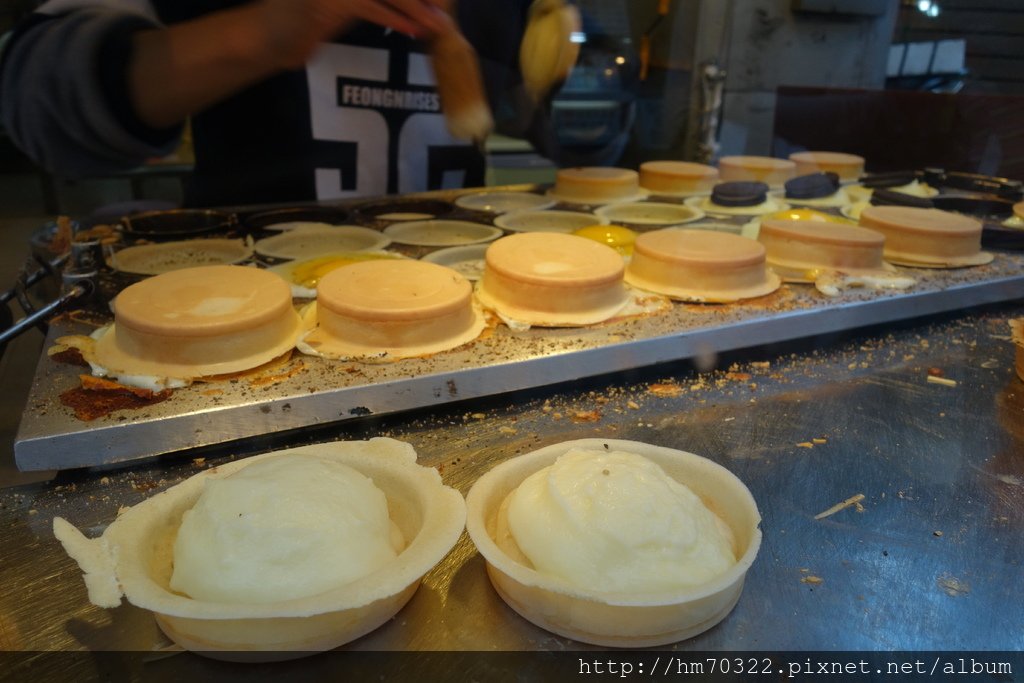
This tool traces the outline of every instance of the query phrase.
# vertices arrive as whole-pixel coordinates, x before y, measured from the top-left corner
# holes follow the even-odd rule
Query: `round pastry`
[[[818,172],[834,172],[842,183],[857,181],[864,172],[865,159],[857,155],[839,152],[819,151],[804,151],[790,154],[788,158],[796,164],[796,174],[801,175]]]
[[[827,172],[816,172],[805,175],[801,175],[786,181],[784,197],[786,201],[794,205],[798,205],[822,207],[843,207],[849,205],[850,200],[846,192],[840,185],[838,177],[835,173]]]
[[[692,162],[674,161],[649,161],[641,164],[639,168],[639,182],[642,187],[656,194],[672,196],[688,196],[708,193],[719,179],[719,170],[712,166]]]
[[[771,157],[759,156],[745,156],[741,155],[721,157],[718,166],[722,181],[757,181],[767,183],[770,187],[781,188],[784,183],[796,175],[796,165],[793,161]]]
[[[629,303],[630,298],[623,281],[624,265],[621,255],[612,248],[585,237],[558,233],[520,233],[502,238],[493,243],[486,252],[484,274],[478,286],[477,295],[483,305],[493,310],[505,320],[530,325],[558,327],[586,325],[604,321],[616,315]]]
[[[769,187],[765,183],[749,181],[732,181],[717,184],[712,190],[711,199],[713,203],[723,207],[750,207],[759,205],[766,200]]]
[[[627,201],[641,198],[644,194],[639,185],[639,176],[637,172],[629,169],[610,167],[576,167],[557,170],[555,184],[550,193],[552,197],[565,202],[581,204],[602,204],[620,201]]]
[[[642,201],[619,203],[601,207],[595,210],[596,215],[608,222],[629,225],[650,227],[655,226],[664,227],[692,222],[704,218],[704,213],[698,209],[677,203]]]
[[[636,240],[632,257],[625,274],[626,281],[633,286],[685,301],[724,303],[766,295],[780,287],[780,278],[766,268],[766,248],[755,240],[727,233],[705,230],[671,228],[641,234]]]
[[[107,260],[107,265],[114,270],[128,273],[144,275],[155,275],[183,268],[211,265],[224,265],[241,263],[249,259],[254,251],[252,244],[240,239],[226,239],[208,238],[156,243],[130,246],[112,253]]]
[[[683,202],[688,206],[715,215],[757,216],[775,212],[788,208],[787,204],[770,195],[768,184],[756,181],[728,181],[715,184],[710,196],[688,198]]]
[[[981,250],[982,222],[964,215],[933,209],[896,206],[869,206],[860,213],[860,225],[879,232],[885,236],[885,259],[894,263],[924,267],[954,267],[980,265],[990,262],[994,256]]]
[[[104,608],[118,608],[124,596],[133,605],[152,611],[161,629],[180,646],[218,659],[256,661],[290,659],[333,648],[360,637],[390,620],[414,594],[422,578],[450,551],[464,529],[465,505],[460,493],[442,484],[436,469],[418,465],[411,445],[383,437],[362,441],[325,443],[259,455],[210,468],[120,513],[99,538],[89,540],[63,518],[53,520],[54,534],[83,571],[91,603]],[[196,506],[209,486],[241,486],[237,506],[228,498],[213,511],[242,514],[242,518],[213,520],[216,530],[229,530],[225,538],[213,538],[213,560],[239,573],[233,576],[207,577],[236,591],[249,580],[256,599],[204,599],[174,591],[170,585],[175,571],[176,539],[189,514],[207,515]],[[390,549],[372,571],[352,571],[352,565],[340,569],[327,558],[364,553],[363,549],[322,547],[339,541],[357,543],[367,530],[358,509],[352,516],[317,513],[316,502],[331,494],[330,487],[300,477],[300,469],[318,477],[320,470],[353,469],[380,510],[388,538],[377,542]],[[274,600],[276,585],[303,584],[309,576],[317,585],[296,585],[297,596]],[[225,551],[239,547],[260,567],[249,567]],[[309,463],[311,458],[322,462],[321,468],[297,467],[292,477],[292,464]],[[244,473],[253,466],[266,470],[260,481]],[[327,507],[352,507],[336,498]],[[291,506],[307,509],[307,514],[297,516]],[[275,486],[283,472],[288,485]],[[298,583],[289,574],[300,571]]]
[[[787,282],[813,282],[825,271],[857,272],[891,270],[883,261],[884,234],[858,226],[814,221],[768,220],[762,222],[758,239],[766,248],[768,265]]]
[[[309,331],[298,344],[300,351],[330,358],[356,358],[370,360],[390,360],[436,353],[463,345],[478,337],[485,327],[483,315],[473,301],[471,284],[464,276],[447,267],[424,261],[406,259],[365,261],[331,271],[322,278],[318,287],[316,303],[304,311],[303,320]]]
[[[748,489],[727,469],[694,454],[632,441],[601,439],[583,439],[554,445],[505,461],[478,479],[467,496],[467,532],[486,561],[491,583],[508,606],[536,625],[566,637],[603,646],[642,647],[668,644],[699,634],[725,618],[739,599],[745,574],[755,559],[761,540],[757,507]],[[529,522],[532,515],[552,516],[550,522]],[[526,509],[525,520],[517,507]],[[533,485],[540,476],[542,486]]]
[[[125,288],[113,301],[114,323],[99,334],[95,344],[95,362],[110,376],[141,375],[188,380],[198,377],[238,372],[256,367],[293,349],[302,325],[294,308],[289,285],[278,275],[253,267],[218,265],[182,269],[154,276]]]

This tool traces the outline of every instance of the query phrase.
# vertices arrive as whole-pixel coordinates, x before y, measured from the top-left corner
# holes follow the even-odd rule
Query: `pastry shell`
[[[754,499],[745,485],[724,467],[692,453],[631,441],[590,438],[555,444],[506,461],[479,478],[467,495],[467,532],[486,561],[487,573],[496,591],[512,609],[539,627],[582,642],[612,647],[643,647],[663,645],[689,638],[709,629],[727,616],[739,599],[747,571],[755,559],[761,542],[760,517]],[[647,593],[610,593],[574,584],[539,572],[502,549],[500,511],[509,494],[525,479],[573,448],[628,451],[644,456],[661,466],[668,475],[688,486],[732,529],[737,563],[719,577],[700,586]]]
[[[451,550],[465,526],[465,503],[460,493],[442,484],[436,469],[416,465],[416,454],[411,445],[385,437],[364,441],[334,442],[273,452],[211,468],[121,513],[99,538],[89,540],[65,519],[54,517],[53,532],[84,572],[90,600],[99,607],[117,608],[123,595],[132,604],[152,611],[165,634],[186,649],[219,659],[238,661],[263,661],[289,659],[337,647],[379,627],[398,612],[415,592],[422,577]],[[237,604],[195,600],[169,590],[174,540],[184,512],[194,506],[208,479],[223,477],[261,459],[284,457],[299,453],[312,453],[338,460],[369,477],[386,495],[390,517],[403,534],[407,544],[396,559],[370,575],[322,593],[302,598],[261,604]]]

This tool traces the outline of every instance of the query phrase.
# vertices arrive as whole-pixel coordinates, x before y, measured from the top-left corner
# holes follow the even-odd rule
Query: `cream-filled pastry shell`
[[[760,516],[749,490],[728,470],[704,458],[686,452],[631,441],[589,438],[557,444],[503,462],[480,478],[467,495],[467,531],[486,561],[489,578],[502,599],[524,618],[549,631],[584,642],[613,647],[642,647],[662,645],[689,638],[706,630],[725,618],[738,601],[747,571],[755,559],[761,542]],[[525,557],[510,548],[507,528],[501,522],[503,505],[513,491],[531,475],[555,462],[562,455],[576,448],[585,450],[622,451],[638,454],[656,463],[672,478],[688,486],[732,533],[736,562],[720,576],[694,587],[644,592],[604,592],[600,586],[581,585],[537,571]]]
[[[132,605],[153,611],[162,630],[181,647],[216,658],[240,661],[286,659],[334,648],[369,632],[390,620],[415,592],[421,578],[449,552],[464,529],[465,507],[461,494],[443,484],[436,470],[416,464],[416,453],[409,444],[386,438],[375,438],[368,441],[340,442],[307,446],[257,456],[211,468],[122,512],[98,538],[90,540],[63,518],[54,518],[54,534],[83,571],[91,603],[107,608],[117,607],[124,596]],[[280,601],[245,604],[196,600],[170,590],[174,540],[184,513],[195,505],[207,480],[224,477],[264,458],[285,458],[297,454],[314,454],[336,460],[370,478],[386,497],[389,516],[406,542],[398,557],[369,575],[312,596]]]

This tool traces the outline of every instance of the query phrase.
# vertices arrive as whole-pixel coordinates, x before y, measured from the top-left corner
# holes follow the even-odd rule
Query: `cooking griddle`
[[[59,394],[78,385],[79,368],[41,356],[14,446],[17,466],[23,470],[63,469],[119,463],[277,433],[493,395],[684,359],[707,359],[716,353],[966,308],[1024,297],[1024,255],[998,251],[991,265],[955,270],[899,269],[917,278],[919,284],[905,292],[851,289],[834,298],[825,297],[809,285],[785,285],[776,293],[756,300],[726,305],[673,304],[670,311],[645,317],[622,319],[583,329],[533,329],[517,333],[502,325],[467,347],[429,357],[376,364],[326,360],[298,355],[266,373],[178,389],[166,401],[144,408],[118,411],[93,421],[81,421],[59,401]],[[93,328],[66,316],[51,323],[46,345],[65,334],[88,334]]]

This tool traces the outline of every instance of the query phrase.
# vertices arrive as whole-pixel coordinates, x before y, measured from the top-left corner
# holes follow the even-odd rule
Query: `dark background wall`
[[[965,65],[969,72],[962,90],[967,93],[1012,94],[1024,95],[1024,0],[938,0],[940,11],[936,17],[927,17],[913,7],[901,6],[893,38],[894,42],[920,42],[962,38],[966,43]]]

